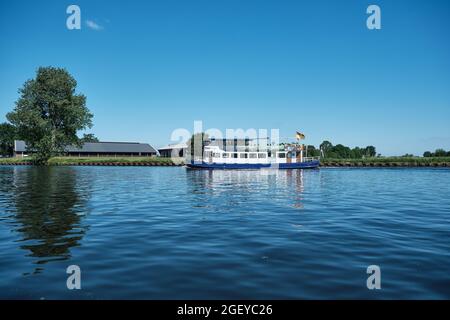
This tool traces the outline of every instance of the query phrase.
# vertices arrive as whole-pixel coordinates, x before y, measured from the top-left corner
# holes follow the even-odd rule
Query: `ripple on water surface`
[[[450,278],[447,271],[450,264],[450,169],[339,169],[268,171],[190,171],[177,167],[0,167],[0,239],[1,297],[10,298],[222,298],[450,298]],[[380,265],[382,272],[382,291],[369,291],[366,287],[366,267],[373,264]],[[66,290],[66,268],[73,263],[82,268],[82,291]]]

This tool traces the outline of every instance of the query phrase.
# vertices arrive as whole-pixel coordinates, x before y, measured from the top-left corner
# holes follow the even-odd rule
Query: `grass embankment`
[[[432,157],[428,158],[418,157],[378,157],[376,158],[354,159],[321,159],[321,166],[326,167],[333,167],[337,166],[344,167],[450,167],[450,157]],[[169,166],[183,164],[182,159],[173,161],[171,158],[149,157],[60,157],[54,157],[49,160],[48,165],[98,165],[121,166]],[[32,157],[0,158],[0,165],[11,164],[9,165],[32,164],[33,160]]]
[[[170,166],[180,164],[180,161],[173,161],[169,158],[153,157],[53,157],[48,162],[49,165],[112,165],[125,166],[129,165],[156,166]],[[0,158],[0,165],[3,164],[17,165],[22,164],[33,164],[33,157],[27,157],[23,158],[19,157],[13,158]]]
[[[321,159],[321,166],[331,166],[362,167],[403,167],[407,166],[418,167],[425,167],[429,166],[436,167],[450,167],[450,157],[432,157],[428,158],[420,157],[375,157],[377,158],[354,159]]]

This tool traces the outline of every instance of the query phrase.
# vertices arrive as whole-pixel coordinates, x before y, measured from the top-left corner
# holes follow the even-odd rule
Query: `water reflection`
[[[189,191],[194,197],[193,207],[208,207],[214,205],[213,198],[220,198],[222,207],[227,206],[237,206],[253,199],[257,196],[267,193],[270,198],[272,195],[275,202],[279,198],[288,199],[294,208],[303,209],[304,191],[304,170],[278,170],[269,169],[265,170],[188,170],[187,175]]]
[[[305,208],[303,202],[304,198],[304,171],[302,170],[287,170],[286,172],[286,176],[288,183],[288,188],[292,190],[293,196],[293,207],[301,209]]]
[[[42,265],[50,261],[70,259],[71,255],[70,249],[80,245],[80,241],[88,229],[81,221],[86,212],[85,206],[90,193],[86,188],[87,184],[80,185],[77,175],[77,171],[73,168],[43,167],[30,167],[28,168],[14,168],[13,177],[13,184],[10,190],[15,209],[12,216],[17,226],[16,231],[21,233],[20,248],[29,251],[28,256],[37,257],[36,264]],[[40,272],[42,268],[36,268],[34,272]]]

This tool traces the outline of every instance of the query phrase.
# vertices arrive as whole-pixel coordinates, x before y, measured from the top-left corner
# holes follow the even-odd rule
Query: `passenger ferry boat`
[[[194,169],[260,169],[264,168],[273,169],[307,169],[320,167],[320,157],[303,157],[303,146],[291,144],[279,146],[277,148],[266,151],[224,151],[218,146],[209,145],[204,147],[203,157],[193,157],[188,161],[186,167]]]

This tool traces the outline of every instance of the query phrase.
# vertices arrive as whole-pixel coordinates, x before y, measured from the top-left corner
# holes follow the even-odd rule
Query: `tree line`
[[[307,145],[307,156],[321,156],[325,158],[334,159],[359,159],[378,156],[377,155],[375,146],[368,146],[364,148],[359,147],[351,148],[347,146],[340,144],[334,145],[329,141],[323,141],[320,145],[318,149],[312,145]]]
[[[428,151],[424,152],[423,157],[429,158],[430,157],[450,157],[450,151],[446,151],[443,149],[436,149],[435,152],[432,152]]]

